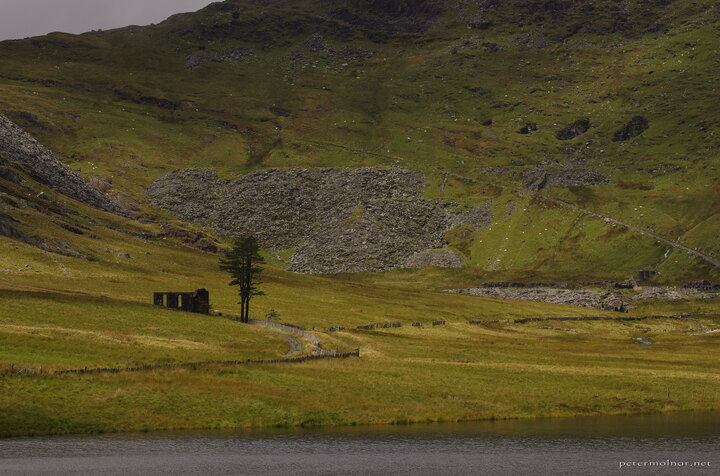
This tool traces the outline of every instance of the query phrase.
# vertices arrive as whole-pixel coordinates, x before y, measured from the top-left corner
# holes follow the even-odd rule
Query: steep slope
[[[177,245],[187,245],[207,251],[217,252],[219,244],[201,232],[171,225],[163,220],[151,220],[137,213],[132,203],[124,202],[121,196],[108,197],[101,190],[110,184],[95,177],[90,183],[58,159],[55,155],[26,132],[4,116],[0,114],[0,235],[10,239],[52,254],[89,261],[115,262],[117,257],[130,258],[126,251],[112,252],[117,247],[123,248],[129,237],[146,242],[150,240],[169,240]],[[24,254],[14,244],[5,254],[11,260]],[[155,221],[156,225],[147,225],[147,221]]]
[[[0,158],[7,167],[23,169],[33,179],[68,197],[91,206],[113,213],[120,213],[120,208],[94,188],[77,173],[64,164],[47,149],[6,117],[0,113]],[[5,173],[8,179],[13,176],[10,168]]]
[[[450,200],[467,209],[491,202],[493,226],[472,231],[459,229],[443,238],[464,257],[470,273],[504,273],[510,277],[549,276],[625,276],[639,269],[658,269],[667,281],[718,275],[715,265],[624,227],[544,199],[560,200],[677,242],[714,259],[719,257],[718,116],[714,103],[720,12],[714,1],[687,1],[410,1],[256,2],[245,0],[214,3],[197,13],[177,15],[160,24],[73,36],[62,34],[0,44],[0,107],[86,176],[108,179],[109,193],[136,201],[144,213],[155,214],[144,193],[155,179],[176,169],[212,167],[224,181],[264,168],[398,166],[421,172],[428,181],[423,198]]]

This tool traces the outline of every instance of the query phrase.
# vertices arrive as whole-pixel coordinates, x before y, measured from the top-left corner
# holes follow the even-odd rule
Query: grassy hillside
[[[691,320],[657,318],[638,321],[509,324],[511,320],[529,317],[614,316],[618,314],[576,307],[472,297],[439,292],[442,288],[462,286],[479,278],[468,271],[427,270],[338,276],[305,276],[285,271],[283,263],[270,253],[261,288],[268,294],[254,299],[253,316],[262,318],[273,310],[278,321],[304,326],[321,339],[324,348],[345,351],[360,348],[360,358],[294,364],[204,367],[134,373],[51,376],[55,370],[282,357],[289,345],[275,332],[227,320],[235,313],[237,297],[217,265],[217,256],[188,248],[180,238],[158,234],[159,226],[120,219],[65,200],[65,205],[75,207],[85,226],[82,236],[68,231],[39,210],[23,208],[27,221],[46,227],[74,247],[93,255],[94,261],[50,253],[1,236],[0,275],[0,435],[16,435],[201,428],[240,428],[279,425],[332,425],[442,421],[710,409],[718,408],[718,374],[715,367],[718,333],[700,334],[720,327],[717,300],[641,304],[631,311],[630,317],[692,313]],[[149,305],[153,291],[187,290],[209,288],[213,309],[225,317],[202,316],[160,309]],[[388,322],[403,324],[400,328],[363,330],[356,326]],[[6,371],[26,368],[35,374],[15,377]],[[637,337],[651,338],[653,346],[640,346]]]
[[[312,1],[258,6],[246,1],[220,2],[193,14],[177,15],[160,24],[79,35],[56,34],[0,44],[0,107],[87,177],[100,177],[106,190],[128,206],[152,214],[143,192],[157,176],[180,167],[213,167],[229,175],[264,167],[398,165],[424,171],[432,184],[426,193],[470,204],[493,200],[498,208],[511,199],[519,201],[513,221],[472,236],[468,250],[472,269],[478,272],[505,270],[515,277],[557,269],[557,275],[595,270],[608,278],[625,277],[640,268],[660,269],[664,280],[673,282],[718,275],[713,266],[655,244],[653,240],[597,223],[588,223],[576,214],[538,207],[533,199],[451,180],[439,191],[445,172],[521,188],[521,172],[539,166],[581,163],[610,177],[610,185],[550,188],[540,192],[628,222],[718,257],[718,242],[717,127],[720,121],[713,104],[719,14],[715,3],[678,0],[658,2],[554,2],[541,8],[531,2],[503,2],[503,6],[420,2],[330,4]],[[631,140],[614,142],[614,134],[637,115],[649,120],[649,130]],[[555,136],[563,127],[585,117],[591,128],[577,138],[561,141]],[[551,223],[556,232],[529,243],[522,222]],[[218,60],[229,47],[251,52],[237,61]],[[187,55],[214,57],[190,69],[186,64]],[[527,123],[537,124],[536,133],[517,133]],[[413,26],[403,22],[409,11],[418,18]]]

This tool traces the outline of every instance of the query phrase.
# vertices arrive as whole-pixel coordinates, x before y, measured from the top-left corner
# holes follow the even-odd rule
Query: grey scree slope
[[[78,174],[69,167],[61,162],[52,152],[41,144],[30,135],[3,115],[0,113],[0,156],[22,169],[32,178],[58,192],[71,198],[92,206],[112,213],[121,214],[120,208],[90,185]]]
[[[451,213],[446,202],[423,199],[421,194],[426,182],[422,174],[404,168],[364,168],[272,169],[256,171],[232,181],[223,180],[212,170],[185,169],[172,172],[155,181],[146,193],[153,203],[184,220],[211,225],[220,233],[227,236],[249,234],[257,236],[263,246],[278,250],[294,248],[290,270],[307,273],[332,273],[386,270],[407,267],[430,266],[458,267],[464,264],[462,256],[451,250],[437,251],[447,245],[443,234],[453,226],[466,224],[477,227],[486,226],[491,222],[489,206],[485,204],[460,214]]]

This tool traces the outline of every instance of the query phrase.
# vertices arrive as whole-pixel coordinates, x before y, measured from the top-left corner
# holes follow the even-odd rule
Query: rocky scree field
[[[256,235],[263,246],[279,251],[294,249],[290,261],[290,270],[308,273],[334,273],[372,271],[429,266],[462,267],[464,263],[463,255],[451,250],[434,250],[448,245],[444,234],[457,226],[471,228],[488,225],[492,221],[489,207],[481,205],[462,213],[452,213],[447,202],[422,199],[422,189],[427,183],[422,174],[407,169],[362,167],[349,169],[272,169],[253,172],[233,181],[224,181],[212,170],[178,170],[156,180],[147,192],[152,203],[182,219],[212,226],[222,236]]]

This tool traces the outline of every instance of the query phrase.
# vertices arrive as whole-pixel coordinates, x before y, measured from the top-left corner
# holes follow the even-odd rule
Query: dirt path
[[[281,334],[278,331],[278,335],[279,334],[287,340],[289,345],[289,349],[285,355],[287,356],[291,356],[301,352],[302,350],[302,344],[299,340],[295,338],[285,334]]]
[[[572,203],[562,200],[547,197],[538,192],[535,194],[541,200],[568,208],[595,218],[601,219],[606,222],[615,224],[652,238],[657,241],[678,249],[703,260],[717,267],[720,267],[720,260],[719,260],[676,241],[666,238],[650,231],[612,217],[596,212],[582,208]],[[477,182],[511,191],[519,195],[525,195],[529,192],[520,189],[487,181],[475,180]]]
[[[315,336],[305,332],[304,330],[296,327],[266,321],[256,320],[250,320],[248,324],[267,327],[287,339],[290,347],[286,355],[289,356],[301,352],[303,348],[302,342],[289,334],[296,335],[308,341],[316,347],[320,347],[320,340]]]

